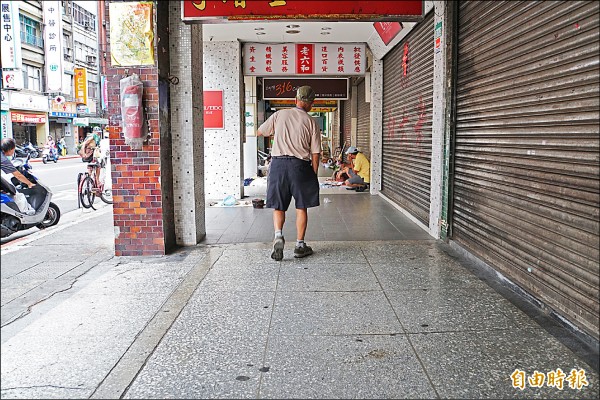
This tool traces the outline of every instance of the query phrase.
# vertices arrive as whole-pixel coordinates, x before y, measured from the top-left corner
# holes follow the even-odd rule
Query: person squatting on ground
[[[370,164],[366,156],[362,153],[354,146],[350,146],[346,152],[351,166],[344,169],[350,178],[345,181],[345,185],[351,190],[355,190],[358,188],[363,188],[370,183]]]
[[[21,182],[31,188],[36,185],[30,181],[20,172],[16,168],[12,163],[9,158],[13,156],[16,148],[16,141],[12,138],[5,138],[1,140],[0,145],[2,151],[0,157],[1,168],[2,172],[7,174],[11,174]]]
[[[313,253],[312,248],[304,242],[308,219],[307,208],[319,206],[319,184],[317,176],[321,150],[321,134],[316,122],[308,113],[311,109],[316,95],[310,86],[302,86],[297,89],[295,108],[279,110],[268,118],[257,130],[258,136],[275,136],[271,153],[272,161],[269,170],[266,208],[273,208],[273,218],[275,235],[271,257],[277,261],[282,260],[285,241],[282,230],[285,222],[285,214],[293,197],[295,202],[296,210],[296,218],[297,240],[294,252],[296,258],[304,257]]]

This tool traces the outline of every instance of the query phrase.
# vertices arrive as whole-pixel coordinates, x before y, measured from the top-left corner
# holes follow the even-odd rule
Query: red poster
[[[204,129],[224,129],[223,97],[223,90],[206,90],[203,92],[204,106]]]
[[[403,28],[402,24],[398,22],[375,22],[374,26],[379,35],[383,41],[385,45],[388,45],[397,35]]]
[[[384,20],[388,21],[392,20],[417,21],[421,19],[423,10],[423,0],[411,1],[406,0],[400,1],[380,0],[354,1],[288,0],[284,1],[264,0],[231,1],[209,0],[199,1],[183,0],[182,13],[182,20],[187,21],[226,19],[230,20],[285,19],[338,20],[369,20],[373,21]]]
[[[314,44],[296,44],[296,74],[313,74],[314,56]]]

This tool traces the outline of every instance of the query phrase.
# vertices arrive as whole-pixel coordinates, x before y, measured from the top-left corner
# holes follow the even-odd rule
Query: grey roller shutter
[[[598,338],[599,298],[599,155],[599,2],[507,2],[462,2],[459,9],[457,112],[452,238],[583,330]]]
[[[431,147],[432,129],[431,125],[433,96],[433,51],[434,39],[433,12],[430,12],[401,42],[384,57],[383,130],[382,181],[382,193],[403,207],[425,225],[429,225],[431,164]],[[408,51],[407,76],[403,75],[403,60],[405,45]]]
[[[364,79],[357,87],[358,104],[357,111],[358,111],[357,118],[357,141],[356,146],[370,161],[370,104],[365,101],[366,92],[365,91],[366,85]]]

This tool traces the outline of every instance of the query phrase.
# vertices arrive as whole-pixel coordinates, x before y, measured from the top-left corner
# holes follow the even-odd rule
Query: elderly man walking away
[[[274,141],[271,153],[272,161],[270,166],[266,207],[274,209],[273,216],[275,235],[271,257],[277,261],[282,261],[285,242],[282,230],[285,222],[285,214],[293,197],[295,201],[297,238],[294,254],[295,258],[306,257],[314,252],[304,241],[308,220],[307,208],[319,206],[319,185],[317,175],[321,150],[321,134],[316,122],[308,113],[311,109],[316,95],[310,86],[302,86],[297,89],[295,108],[281,110],[276,112],[261,125],[256,133],[260,136],[274,136]]]

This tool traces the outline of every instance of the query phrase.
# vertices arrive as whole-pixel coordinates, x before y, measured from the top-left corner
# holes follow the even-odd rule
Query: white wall
[[[204,135],[205,157],[204,155],[205,196],[207,200],[221,200],[228,195],[234,195],[237,199],[241,198],[243,185],[242,144],[241,128],[240,124],[241,114],[240,99],[243,95],[240,68],[241,64],[240,43],[236,42],[204,42],[203,55],[204,53],[203,82],[204,90],[224,90],[224,110],[225,129],[204,129]]]

